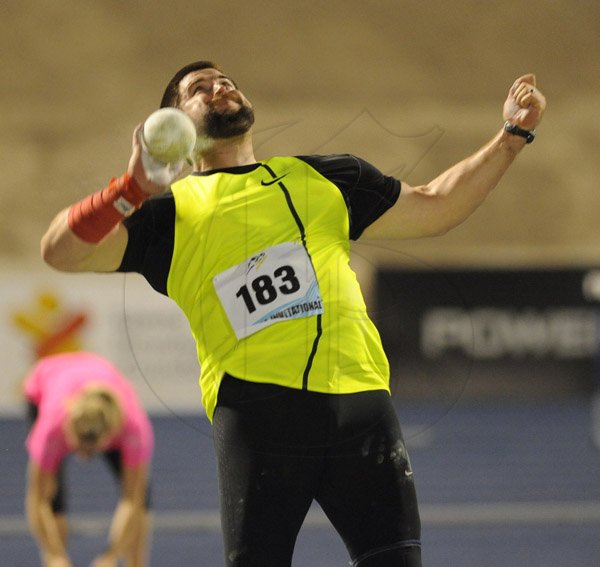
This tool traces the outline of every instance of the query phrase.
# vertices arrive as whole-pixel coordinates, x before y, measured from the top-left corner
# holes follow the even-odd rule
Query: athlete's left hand
[[[503,113],[504,120],[516,125],[525,130],[531,131],[534,130],[541,120],[546,107],[546,98],[536,86],[536,78],[534,74],[527,74],[518,78],[511,87],[507,98],[504,104]]]

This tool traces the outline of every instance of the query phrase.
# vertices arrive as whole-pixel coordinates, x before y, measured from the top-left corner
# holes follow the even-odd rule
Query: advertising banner
[[[377,323],[391,364],[393,384],[403,393],[444,399],[473,395],[550,397],[588,393],[595,387],[598,338],[600,271],[589,269],[560,269],[410,270],[386,269],[378,272],[376,287],[376,308],[373,317]]]

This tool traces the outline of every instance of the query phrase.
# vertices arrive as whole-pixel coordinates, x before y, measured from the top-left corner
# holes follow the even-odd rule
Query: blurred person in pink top
[[[26,443],[29,458],[26,497],[26,513],[30,528],[38,544],[43,567],[72,567],[67,548],[68,527],[66,513],[64,472],[65,458],[72,453],[87,461],[97,454],[102,454],[118,482],[121,493],[112,519],[107,549],[92,561],[92,567],[116,567],[122,558],[128,567],[147,566],[147,543],[150,526],[149,515],[149,468],[153,452],[154,438],[151,423],[131,384],[111,363],[96,354],[77,352],[52,355],[41,359],[26,377],[24,388],[32,424]]]

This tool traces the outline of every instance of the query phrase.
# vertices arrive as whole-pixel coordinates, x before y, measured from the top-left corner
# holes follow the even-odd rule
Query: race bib
[[[298,318],[307,317],[323,313],[323,304],[314,269],[305,248],[300,244],[288,242],[268,248],[237,265],[213,277],[213,284],[223,307],[238,339],[242,339],[277,322]]]

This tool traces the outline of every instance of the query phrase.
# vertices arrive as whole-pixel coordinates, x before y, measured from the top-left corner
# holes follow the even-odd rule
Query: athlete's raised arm
[[[413,187],[403,181],[400,196],[395,206],[365,232],[365,236],[372,238],[414,238],[440,235],[459,225],[475,211],[497,184],[524,146],[533,139],[533,131],[540,121],[546,106],[545,96],[536,88],[536,80],[534,74],[527,74],[518,78],[510,88],[503,110],[505,125],[489,142],[472,155],[454,165],[427,184]]]
[[[115,271],[121,263],[127,243],[127,230],[121,222],[127,216],[135,211],[150,195],[163,193],[166,187],[150,182],[144,171],[141,158],[141,145],[139,141],[140,126],[133,131],[132,152],[126,173],[118,179],[112,179],[107,187],[64,209],[55,216],[41,241],[41,255],[46,263],[58,270],[69,272],[108,272]]]

